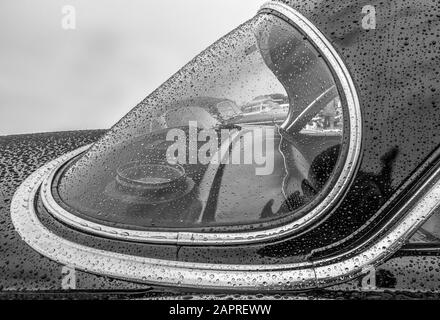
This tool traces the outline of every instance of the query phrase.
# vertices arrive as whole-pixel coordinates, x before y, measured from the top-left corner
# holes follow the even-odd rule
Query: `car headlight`
[[[129,113],[92,147],[61,166],[43,188],[43,199],[54,216],[76,228],[89,232],[129,240],[134,233],[138,241],[174,243],[232,244],[262,241],[285,235],[298,234],[320,223],[327,217],[346,189],[354,172],[360,148],[361,115],[354,87],[337,54],[313,26],[305,24],[299,17],[292,16],[305,26],[301,29],[285,16],[275,12],[269,7],[204,51]],[[181,238],[182,232],[192,236]]]

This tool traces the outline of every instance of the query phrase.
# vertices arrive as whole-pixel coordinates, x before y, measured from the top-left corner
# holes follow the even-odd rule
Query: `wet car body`
[[[2,162],[2,207],[1,232],[4,236],[1,244],[2,298],[79,298],[83,299],[108,298],[154,298],[170,296],[177,297],[210,297],[210,292],[191,291],[182,289],[154,287],[127,282],[76,270],[76,290],[63,288],[63,279],[68,274],[63,272],[64,266],[40,255],[23,242],[13,228],[9,213],[9,206],[15,190],[27,175],[51,159],[81,146],[94,142],[105,131],[80,131],[70,132],[2,137],[1,142],[3,153]],[[284,297],[313,299],[320,298],[342,298],[357,299],[361,298],[382,299],[404,298],[408,299],[425,298],[437,298],[440,275],[438,268],[440,260],[438,249],[424,246],[406,246],[377,269],[376,288],[363,288],[362,283],[366,276],[346,284],[320,291],[310,291],[306,293],[277,293]],[[167,251],[171,257],[178,253],[172,249]],[[223,296],[217,292],[218,297],[245,297],[243,296]],[[253,298],[261,298],[265,296],[254,295]],[[166,251],[161,247],[161,252]]]
[[[356,250],[369,239],[386,231],[404,215],[407,204],[422,199],[427,181],[434,178],[439,167],[440,125],[438,67],[438,56],[433,48],[433,31],[439,28],[438,7],[435,2],[397,1],[390,3],[375,2],[379,27],[375,30],[363,30],[360,26],[362,2],[339,1],[331,4],[321,1],[289,1],[289,5],[309,19],[322,31],[344,60],[356,85],[362,112],[362,147],[356,171],[347,192],[329,216],[311,230],[291,237],[287,236],[265,242],[236,245],[139,244],[112,239],[102,239],[68,228],[45,212],[40,199],[36,200],[42,222],[64,238],[74,240],[88,246],[116,252],[130,252],[138,256],[158,258],[193,263],[253,265],[286,265],[294,263],[313,263],[344,254],[352,249]],[[14,229],[9,216],[9,206],[15,190],[29,174],[48,161],[84,145],[95,142],[104,132],[79,132],[24,136],[2,137],[2,191],[3,195],[1,233],[5,235],[1,248],[3,291],[10,292],[21,290],[60,290],[64,279],[63,266],[36,253],[22,241]],[[397,246],[389,250],[381,263],[359,274],[343,277],[326,290],[336,295],[341,291],[352,292],[367,291],[414,292],[437,293],[440,287],[439,244],[433,242],[407,243],[409,235],[405,235]],[[152,290],[150,286],[77,271],[77,289],[92,290]],[[314,287],[328,287],[324,280]],[[275,214],[268,208],[266,216]],[[226,226],[232,230],[238,226]]]

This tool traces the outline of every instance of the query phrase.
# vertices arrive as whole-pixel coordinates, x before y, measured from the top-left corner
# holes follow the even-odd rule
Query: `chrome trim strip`
[[[73,152],[49,163],[36,171],[23,182],[14,195],[11,205],[11,217],[13,225],[23,240],[39,253],[62,264],[88,272],[127,280],[157,285],[190,288],[199,288],[228,291],[254,291],[263,292],[273,290],[303,290],[334,285],[357,277],[370,267],[376,266],[393,254],[440,206],[440,168],[436,170],[400,210],[386,228],[383,228],[364,244],[340,255],[326,259],[304,263],[265,265],[237,265],[193,263],[155,259],[122,254],[91,248],[60,238],[45,227],[39,220],[34,207],[34,200],[43,181],[60,165],[77,152]]]
[[[52,181],[59,166],[54,168],[49,176],[45,179],[41,192],[43,202],[48,211],[57,218],[67,224],[84,231],[107,237],[139,242],[188,245],[229,245],[246,244],[274,240],[294,234],[298,234],[315,221],[321,221],[323,217],[340,199],[348,187],[354,175],[361,148],[361,132],[362,124],[360,106],[356,90],[352,79],[342,60],[322,33],[307,19],[289,6],[276,2],[267,2],[260,10],[273,10],[286,17],[295,25],[309,36],[311,42],[315,44],[326,57],[331,68],[335,73],[342,87],[348,107],[349,113],[350,132],[348,146],[347,158],[341,173],[335,185],[329,193],[313,210],[297,220],[281,226],[265,230],[258,230],[249,232],[213,233],[192,233],[141,231],[133,231],[105,226],[90,222],[73,215],[58,205],[51,194]],[[81,149],[71,155],[71,158],[85,149]],[[62,157],[66,162],[68,157]]]

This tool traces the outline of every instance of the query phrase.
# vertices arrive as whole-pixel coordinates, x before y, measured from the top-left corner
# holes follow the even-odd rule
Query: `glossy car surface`
[[[71,226],[53,217],[44,197],[44,189],[49,187],[42,185],[43,193],[34,199],[36,214],[42,225],[57,237],[86,248],[92,248],[91,252],[109,252],[108,258],[130,256],[133,261],[161,261],[162,265],[152,272],[124,269],[128,264],[101,277],[76,270],[78,287],[84,289],[123,290],[152,288],[140,282],[157,286],[175,284],[175,288],[245,291],[280,291],[313,289],[328,287],[329,292],[387,290],[413,292],[438,292],[440,283],[438,240],[435,236],[438,226],[434,217],[424,228],[426,237],[410,238],[436,211],[440,202],[439,188],[440,100],[438,75],[440,71],[438,51],[439,7],[435,2],[415,1],[370,2],[376,9],[377,26],[375,30],[366,30],[361,27],[363,1],[284,1],[323,34],[347,70],[347,78],[353,81],[361,112],[355,120],[347,111],[345,119],[352,124],[361,119],[359,151],[351,164],[353,173],[337,202],[328,206],[324,215],[297,233],[280,233],[259,241],[218,241],[197,242],[193,233],[237,233],[241,227],[237,220],[212,231],[212,225],[201,226],[196,230],[186,224],[174,242],[161,239],[141,241],[109,235],[102,237],[105,227],[94,234]],[[2,146],[2,190],[3,196],[1,232],[5,236],[1,246],[4,290],[57,290],[63,286],[62,265],[38,254],[20,240],[10,219],[11,197],[23,180],[42,165],[82,146],[106,140],[98,140],[105,132],[78,132],[4,137],[0,139]],[[53,252],[46,248],[42,255],[56,257],[59,249],[60,263],[71,260],[77,269],[105,270],[105,260],[90,261],[78,260],[63,251],[62,245],[54,244]],[[305,131],[301,140],[314,145],[327,145],[315,153],[322,154],[326,150],[337,154],[354,132],[339,143],[340,136],[336,135],[321,143],[319,134],[310,135]],[[164,210],[171,217],[167,220],[163,213],[155,223],[167,230],[166,222],[174,219],[182,207]],[[287,216],[284,220],[264,220],[262,230],[268,230],[287,223],[291,217]],[[132,216],[133,225],[155,231],[151,221]],[[245,175],[229,186],[229,190],[235,186],[238,192],[249,187]],[[263,215],[248,218],[252,221],[277,215],[266,206]],[[275,2],[264,8],[262,13],[275,14],[280,2]],[[241,117],[231,116],[232,124],[242,126],[243,119],[252,115],[245,112]],[[264,115],[251,121],[275,123],[277,118],[264,119]],[[166,113],[158,127],[171,121],[168,116],[174,113]],[[128,220],[110,220],[111,227]],[[111,274],[130,281],[112,280]],[[20,230],[22,238],[27,241],[23,226]],[[119,130],[117,124],[107,136]],[[127,214],[137,212],[131,207]],[[333,157],[326,154],[327,163]],[[73,155],[61,161],[69,162]],[[232,174],[240,178],[240,171]]]
[[[104,133],[104,131],[81,132],[72,132],[2,137],[0,140],[2,148],[5,152],[1,160],[2,165],[1,232],[4,236],[1,245],[2,298],[36,297],[40,298],[61,297],[81,298],[126,297],[139,298],[143,297],[180,296],[187,294],[193,297],[203,297],[194,292],[172,288],[161,289],[127,282],[79,271],[75,271],[76,279],[76,290],[66,288],[63,284],[69,273],[64,266],[40,255],[23,242],[14,230],[10,219],[9,208],[12,196],[25,177],[52,158],[61,155],[82,145],[91,143]],[[362,278],[342,286],[330,288],[325,291],[315,291],[304,294],[288,294],[289,298],[333,298],[342,297],[351,299],[368,298],[437,298],[436,294],[440,285],[440,275],[438,267],[440,259],[434,247],[430,251],[413,248],[407,248],[377,268],[376,289],[362,287]],[[265,297],[257,295],[255,299]]]

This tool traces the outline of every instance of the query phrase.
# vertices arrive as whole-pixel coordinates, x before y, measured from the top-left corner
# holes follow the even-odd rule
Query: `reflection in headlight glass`
[[[324,59],[302,34],[287,22],[273,15],[260,14],[214,44],[193,60],[116,124],[104,137],[65,171],[58,186],[58,201],[68,210],[86,219],[110,225],[136,229],[209,227],[233,225],[247,225],[289,216],[294,219],[303,215],[322,199],[337,178],[338,169],[344,162],[342,155],[344,126],[347,119],[333,76]]]

